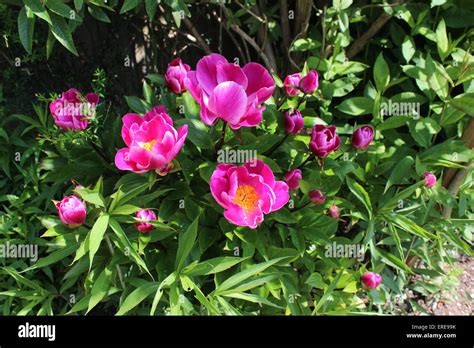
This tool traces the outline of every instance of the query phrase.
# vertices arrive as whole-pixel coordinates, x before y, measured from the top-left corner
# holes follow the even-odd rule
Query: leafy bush
[[[128,1],[74,1],[74,5],[61,1],[13,0],[4,8],[18,13],[19,41],[30,54],[38,44],[49,58],[56,40],[74,55],[80,55],[72,35],[86,18],[109,22],[112,11],[118,23],[159,17],[178,28],[201,11],[208,15],[219,14],[225,36],[242,46],[225,56],[230,63],[224,66],[215,59],[206,69],[222,69],[222,94],[188,71],[198,70],[195,57],[157,72],[147,68],[141,95],[123,96],[127,106],[118,105],[108,91],[110,75],[98,68],[84,92],[95,91],[99,104],[89,101],[87,123],[81,130],[62,129],[51,104],[59,98],[59,90],[38,96],[30,114],[13,113],[1,120],[0,236],[2,245],[38,245],[39,259],[4,257],[0,271],[0,301],[4,315],[45,314],[233,315],[237,314],[292,315],[401,314],[423,310],[407,293],[409,289],[421,297],[440,291],[433,281],[445,275],[441,264],[453,262],[458,252],[472,255],[473,203],[472,181],[474,96],[472,42],[473,7],[462,1],[438,1],[390,5],[334,1],[316,9],[307,1],[295,1],[296,13],[282,0],[278,6],[254,2],[196,5],[182,1]],[[186,26],[204,51],[222,48],[222,33],[203,40],[197,35],[202,27]],[[174,134],[170,127],[187,140],[171,154],[163,135],[149,135],[157,129]],[[76,220],[58,215],[58,202],[66,196],[74,196]],[[154,157],[152,162],[130,159],[133,145],[167,158]],[[258,167],[237,179],[223,163],[240,167],[247,159]],[[134,126],[124,126],[122,116],[130,112],[144,116]],[[137,130],[142,122],[159,119],[145,136]],[[259,73],[248,73],[244,64],[260,60]],[[87,217],[82,224],[81,205],[76,200],[85,202]],[[48,30],[36,41],[35,34],[41,25]],[[263,103],[263,120],[254,115]],[[156,218],[150,212],[134,215],[141,209],[153,210]],[[265,213],[251,215],[256,205]],[[274,174],[261,174],[262,166]],[[386,26],[373,29],[378,20]],[[232,188],[232,181],[243,185]]]

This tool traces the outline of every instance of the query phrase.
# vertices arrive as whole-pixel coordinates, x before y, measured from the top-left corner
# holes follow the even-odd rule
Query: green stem
[[[217,156],[218,151],[222,148],[223,145],[225,140],[225,136],[227,124],[227,122],[223,121],[223,124],[221,132],[221,137],[218,143],[216,144],[215,149],[215,155]]]
[[[301,165],[296,168],[299,169],[300,169],[305,166],[308,162],[313,160],[316,156],[314,154],[310,154],[312,155],[309,155],[306,159]]]
[[[289,133],[288,133],[276,144],[267,151],[266,151],[261,155],[267,156],[271,155],[279,146],[281,146],[288,137],[289,135]]]

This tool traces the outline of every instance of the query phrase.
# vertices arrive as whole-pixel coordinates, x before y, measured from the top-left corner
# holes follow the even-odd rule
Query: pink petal
[[[213,90],[209,100],[208,108],[219,117],[231,124],[235,124],[244,114],[247,107],[247,97],[243,88],[238,84],[231,81],[221,83]]]
[[[206,56],[199,60],[196,66],[196,78],[199,85],[209,96],[217,85],[218,85],[217,78],[216,66],[218,62],[222,62],[227,63],[227,60],[222,56],[218,54],[211,54]]]
[[[222,207],[227,208],[228,204],[227,200],[223,198],[222,193],[229,191],[229,181],[227,175],[227,171],[234,166],[231,164],[219,164],[214,171],[211,177],[210,181],[210,185],[211,193],[216,200]]]
[[[289,198],[289,188],[287,184],[285,182],[281,181],[276,181],[273,190],[276,197],[276,200],[272,208],[272,212],[280,209],[281,208],[288,202]]]
[[[250,162],[245,163],[244,167],[245,166],[250,174],[256,174],[261,176],[266,184],[273,188],[275,184],[275,180],[274,175],[271,169],[262,161],[258,159],[256,161]]]
[[[236,225],[242,226],[246,226],[252,229],[257,228],[259,224],[263,221],[263,214],[260,208],[255,209],[253,212],[245,212],[240,206],[235,205],[230,208],[224,212],[224,217],[232,223]]]
[[[98,95],[95,93],[88,93],[86,96],[86,100],[91,104],[97,105],[98,104],[100,99]]]
[[[253,127],[257,126],[262,122],[263,116],[262,114],[265,109],[265,107],[263,106],[257,109],[253,106],[251,106],[242,117],[238,122],[237,124],[229,124],[232,129],[237,129],[241,127]]]
[[[272,94],[274,90],[275,86],[274,80],[266,68],[261,65],[257,63],[247,63],[243,68],[243,70],[249,82],[246,92],[250,100],[250,96],[256,94],[258,100],[258,104],[265,102]]]
[[[136,170],[136,167],[130,165],[128,158],[129,150],[128,148],[124,148],[119,150],[116,154],[115,159],[115,164],[118,169],[123,170]]]
[[[184,79],[184,83],[186,87],[196,101],[199,102],[201,98],[201,89],[198,84],[196,77],[196,72],[194,71],[189,71],[186,78]]]
[[[206,98],[204,94],[201,95],[201,100],[200,104],[201,108],[200,111],[200,117],[204,124],[209,125],[213,125],[218,116],[208,109],[207,104],[208,103],[205,103],[203,99]]]
[[[239,66],[232,63],[223,63],[219,62],[216,67],[217,77],[217,82],[220,83],[228,81],[233,81],[242,86],[244,90],[246,89],[248,84],[248,80],[242,69]]]
[[[122,137],[124,141],[127,146],[130,146],[131,142],[130,133],[130,127],[134,124],[136,124],[141,125],[143,121],[143,118],[137,114],[130,113],[123,116],[122,120],[123,124],[121,132]]]

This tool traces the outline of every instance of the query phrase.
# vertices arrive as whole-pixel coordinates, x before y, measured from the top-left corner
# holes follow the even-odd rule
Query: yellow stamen
[[[152,141],[140,144],[141,147],[149,151],[151,151],[154,145],[157,141],[156,139],[154,140],[152,140]]]
[[[257,205],[259,197],[257,192],[253,186],[249,185],[242,185],[237,188],[236,194],[234,199],[234,203],[238,205],[242,208],[247,212],[254,210]]]

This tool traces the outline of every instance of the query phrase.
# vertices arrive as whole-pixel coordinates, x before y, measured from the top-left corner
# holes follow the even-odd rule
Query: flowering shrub
[[[333,1],[333,5],[316,12],[321,21],[291,43],[275,67],[264,48],[242,63],[228,55],[207,52],[207,44],[198,40],[207,53],[195,59],[172,56],[159,72],[148,73],[143,81],[143,96],[111,96],[99,70],[91,83],[95,92],[84,95],[70,85],[48,97],[40,96],[31,116],[14,113],[0,122],[1,158],[9,158],[21,149],[19,160],[2,162],[0,239],[40,245],[38,260],[6,260],[0,271],[0,300],[5,314],[85,314],[89,313],[157,315],[314,315],[423,312],[407,294],[409,290],[423,296],[437,292],[432,280],[444,277],[443,262],[451,262],[457,253],[472,254],[472,223],[474,204],[471,167],[472,159],[473,76],[472,33],[459,33],[453,19],[448,20],[454,5],[417,4],[376,7],[393,18],[390,29],[373,44],[376,50],[352,51],[353,27],[364,29],[365,7],[351,6],[352,1]],[[156,10],[146,3],[125,1],[120,13],[136,13],[154,18]],[[94,18],[109,18],[97,3],[84,4]],[[66,39],[52,35],[73,54],[77,53],[69,31]],[[231,31],[244,13],[224,12]],[[66,21],[49,4],[47,10],[30,14],[49,13],[54,23]],[[19,26],[30,19],[29,2],[19,12]],[[176,10],[166,1],[164,18],[177,20]],[[31,38],[22,30],[20,43],[31,52]],[[417,49],[412,36],[424,44],[425,49]],[[118,99],[126,101],[126,106],[116,105]],[[57,26],[47,26],[55,34]]]

